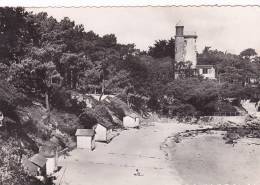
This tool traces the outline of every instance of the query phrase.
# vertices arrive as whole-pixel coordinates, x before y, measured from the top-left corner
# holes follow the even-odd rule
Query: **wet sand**
[[[169,158],[172,160],[170,166],[175,169],[183,180],[185,185],[216,185],[220,184],[237,185],[260,185],[260,145],[255,145],[260,143],[260,139],[253,139],[245,138],[238,140],[238,143],[234,145],[225,143],[226,141],[222,139],[224,132],[216,131],[210,134],[203,133],[193,137],[187,137],[182,139],[181,142],[177,143],[168,140],[168,144],[169,146],[168,151],[170,154]]]

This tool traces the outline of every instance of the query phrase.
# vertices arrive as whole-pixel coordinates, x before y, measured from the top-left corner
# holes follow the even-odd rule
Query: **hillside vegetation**
[[[134,44],[119,44],[114,34],[108,34],[101,36],[91,31],[86,31],[83,25],[77,25],[71,18],[65,17],[59,21],[43,12],[36,14],[27,11],[23,8],[1,7],[0,9],[0,110],[4,116],[3,125],[0,129],[0,139],[3,146],[0,150],[0,174],[5,174],[3,184],[27,184],[32,181],[21,168],[20,163],[22,156],[28,156],[38,152],[40,146],[48,144],[57,146],[60,150],[66,148],[73,148],[75,144],[75,132],[77,128],[90,128],[98,122],[107,122],[117,128],[122,126],[122,119],[124,115],[134,111],[146,118],[152,113],[170,117],[175,116],[183,117],[190,116],[212,115],[217,112],[236,112],[235,106],[239,106],[240,99],[251,99],[255,101],[259,101],[259,78],[260,60],[254,49],[250,48],[243,51],[238,55],[223,52],[205,47],[204,51],[198,55],[199,64],[210,64],[215,66],[217,70],[217,80],[208,80],[201,77],[189,75],[179,79],[174,79],[174,70],[177,66],[174,62],[174,39],[156,41],[147,52],[138,50]],[[74,92],[82,95],[97,94],[100,98],[94,101],[92,108],[87,107],[86,102],[71,98]],[[104,96],[110,94],[116,97],[102,100]],[[10,160],[14,164],[8,164]],[[228,100],[232,98],[232,102]],[[9,155],[7,151],[11,151]]]

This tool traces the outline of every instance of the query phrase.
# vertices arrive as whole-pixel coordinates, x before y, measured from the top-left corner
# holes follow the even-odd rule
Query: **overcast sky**
[[[149,46],[153,44],[155,40],[164,39],[168,39],[175,35],[175,24],[181,19],[185,27],[184,29],[188,31],[194,31],[198,34],[197,43],[197,48],[199,52],[206,46],[210,46],[214,49],[235,53],[239,53],[246,48],[254,48],[260,55],[260,7],[173,7],[134,7],[128,8],[118,7],[110,8],[106,8],[27,8],[28,11],[39,12],[44,11],[59,20],[66,16],[73,20],[78,24],[83,24],[86,31],[92,30],[96,33],[102,36],[103,34],[114,33],[117,37],[119,43],[135,43],[137,48],[143,50],[147,50]]]

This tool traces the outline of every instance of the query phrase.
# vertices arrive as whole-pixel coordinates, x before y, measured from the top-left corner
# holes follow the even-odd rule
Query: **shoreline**
[[[118,185],[155,185],[159,184],[170,185],[174,184],[179,185],[189,185],[186,180],[186,168],[190,164],[186,162],[185,156],[192,164],[194,155],[190,158],[190,153],[199,153],[199,151],[191,145],[183,151],[184,157],[180,155],[175,160],[173,150],[178,150],[179,145],[185,146],[186,140],[190,142],[195,141],[200,131],[206,135],[213,136],[207,132],[217,129],[209,125],[205,125],[181,123],[175,121],[171,122],[158,122],[154,121],[144,125],[139,129],[134,129],[124,130],[108,144],[102,143],[97,143],[97,147],[94,151],[90,151],[78,149],[73,150],[67,158],[61,161],[63,168],[67,167],[61,185],[83,185],[87,182],[78,181],[78,179],[87,179],[88,184],[103,185],[109,184]],[[225,141],[220,137],[216,146],[210,149],[215,151],[219,146],[224,147],[223,152],[228,151],[229,153],[230,148],[239,149],[239,147],[226,144],[222,145]],[[211,158],[205,155],[206,160],[204,164],[207,164],[209,169],[212,167]],[[137,168],[143,176],[137,177],[133,175]],[[180,167],[180,161],[187,163],[185,168]],[[239,151],[234,151],[228,160],[230,160],[232,155],[235,155]],[[209,144],[208,140],[202,140],[202,143]],[[218,165],[224,164],[221,157]],[[216,151],[219,156],[222,155],[221,151]],[[192,172],[188,170],[187,173],[192,176]],[[260,149],[259,151],[259,163],[260,161]],[[121,179],[117,179],[118,175],[120,175]],[[201,185],[200,182],[195,184]],[[216,172],[221,174],[221,171]],[[196,142],[201,145],[199,141]],[[196,154],[196,161],[198,157]],[[249,154],[244,154],[248,156]]]
[[[258,138],[241,137],[237,138],[238,141],[235,145],[227,142],[227,130],[221,130],[221,128],[206,128],[202,129],[188,130],[172,134],[163,141],[160,148],[164,153],[166,160],[169,161],[169,166],[174,169],[183,181],[185,185],[196,184],[201,185],[210,184],[214,185],[219,184],[235,184],[239,185],[252,184],[260,184],[260,179],[255,174],[260,172],[260,161],[260,146],[260,139]],[[241,165],[245,168],[240,168]]]
[[[165,159],[165,154],[160,148],[162,141],[164,141],[166,136],[168,137],[175,133],[189,129],[197,128],[197,126],[184,124],[170,123],[155,123],[153,127],[151,122],[150,124],[139,129],[131,129],[122,131],[119,136],[114,138],[109,144],[101,143],[97,143],[97,146],[95,150],[91,152],[83,149],[76,149],[70,152],[70,155],[61,161],[60,165],[66,169],[61,185],[85,185],[86,183],[98,185],[104,185],[108,184],[119,185],[157,185],[159,184],[170,185],[174,184],[181,185],[183,181],[175,170],[169,166],[169,161]],[[143,176],[136,177],[134,174],[137,168]],[[86,181],[79,181],[79,179],[86,179]],[[116,178],[120,175],[120,179]]]
[[[173,123],[176,124],[182,124],[189,125],[193,126],[196,125],[200,128],[195,129],[191,129],[175,133],[173,133],[168,136],[162,141],[160,146],[160,150],[162,150],[166,158],[166,160],[169,160],[169,154],[170,156],[168,149],[172,143],[174,139],[175,141],[173,142],[177,143],[181,142],[179,141],[176,142],[176,139],[179,140],[183,138],[184,137],[192,137],[195,135],[184,136],[180,134],[187,134],[191,132],[197,132],[198,135],[200,131],[205,132],[212,130],[216,130],[217,129],[213,127],[208,125],[204,125],[188,123]],[[201,128],[202,127],[204,128]]]

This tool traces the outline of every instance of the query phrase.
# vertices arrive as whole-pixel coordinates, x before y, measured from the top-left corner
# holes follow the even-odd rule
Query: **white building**
[[[42,155],[47,159],[46,166],[46,174],[48,175],[52,175],[57,169],[57,157],[58,159],[57,152],[57,148],[53,146],[41,146],[39,151],[41,155]]]
[[[95,141],[94,139],[95,133],[93,129],[77,129],[76,134],[75,134],[77,138],[77,148],[93,150],[95,147]]]
[[[46,175],[46,165],[47,159],[43,157],[43,156],[39,154],[35,154],[30,158],[29,159],[23,158],[22,161],[22,165],[24,169],[29,175],[37,177],[42,176],[42,177]]]
[[[34,166],[35,164],[34,170],[31,172],[36,173],[33,175],[38,176],[45,176],[46,174],[46,164],[47,160],[43,155],[39,154],[36,154],[32,156],[29,160]]]
[[[0,110],[0,127],[4,126],[3,125],[3,122],[4,116],[2,112]]]
[[[124,117],[123,118],[123,126],[126,128],[139,128],[140,122],[140,118],[137,114],[133,113],[130,113],[132,114],[129,114]]]
[[[197,64],[197,55],[196,42],[198,35],[194,32],[189,32],[185,31],[183,22],[178,22],[175,28],[176,32],[175,37],[175,60],[176,64],[182,64],[180,63],[187,64],[191,64],[190,68],[193,72],[194,75],[201,75],[205,78],[211,79],[215,79],[216,74],[215,73],[215,69],[213,65],[201,65]],[[180,71],[175,71],[175,74],[176,78],[181,75]]]
[[[95,135],[95,141],[107,142],[108,144],[112,138],[113,137],[112,132],[113,124],[109,122],[104,122],[106,121],[102,122],[101,122],[94,126],[93,129],[94,129],[96,134]]]
[[[188,32],[184,31],[184,26],[182,22],[181,21],[176,24],[175,44],[175,62],[177,63],[182,62],[186,63],[187,62],[191,62],[191,68],[194,69],[196,68],[197,62],[197,55],[196,42],[197,36],[195,32]]]
[[[197,73],[205,78],[211,79],[215,79],[216,74],[215,73],[215,68],[211,65],[197,65],[196,67],[198,71],[199,72]]]

